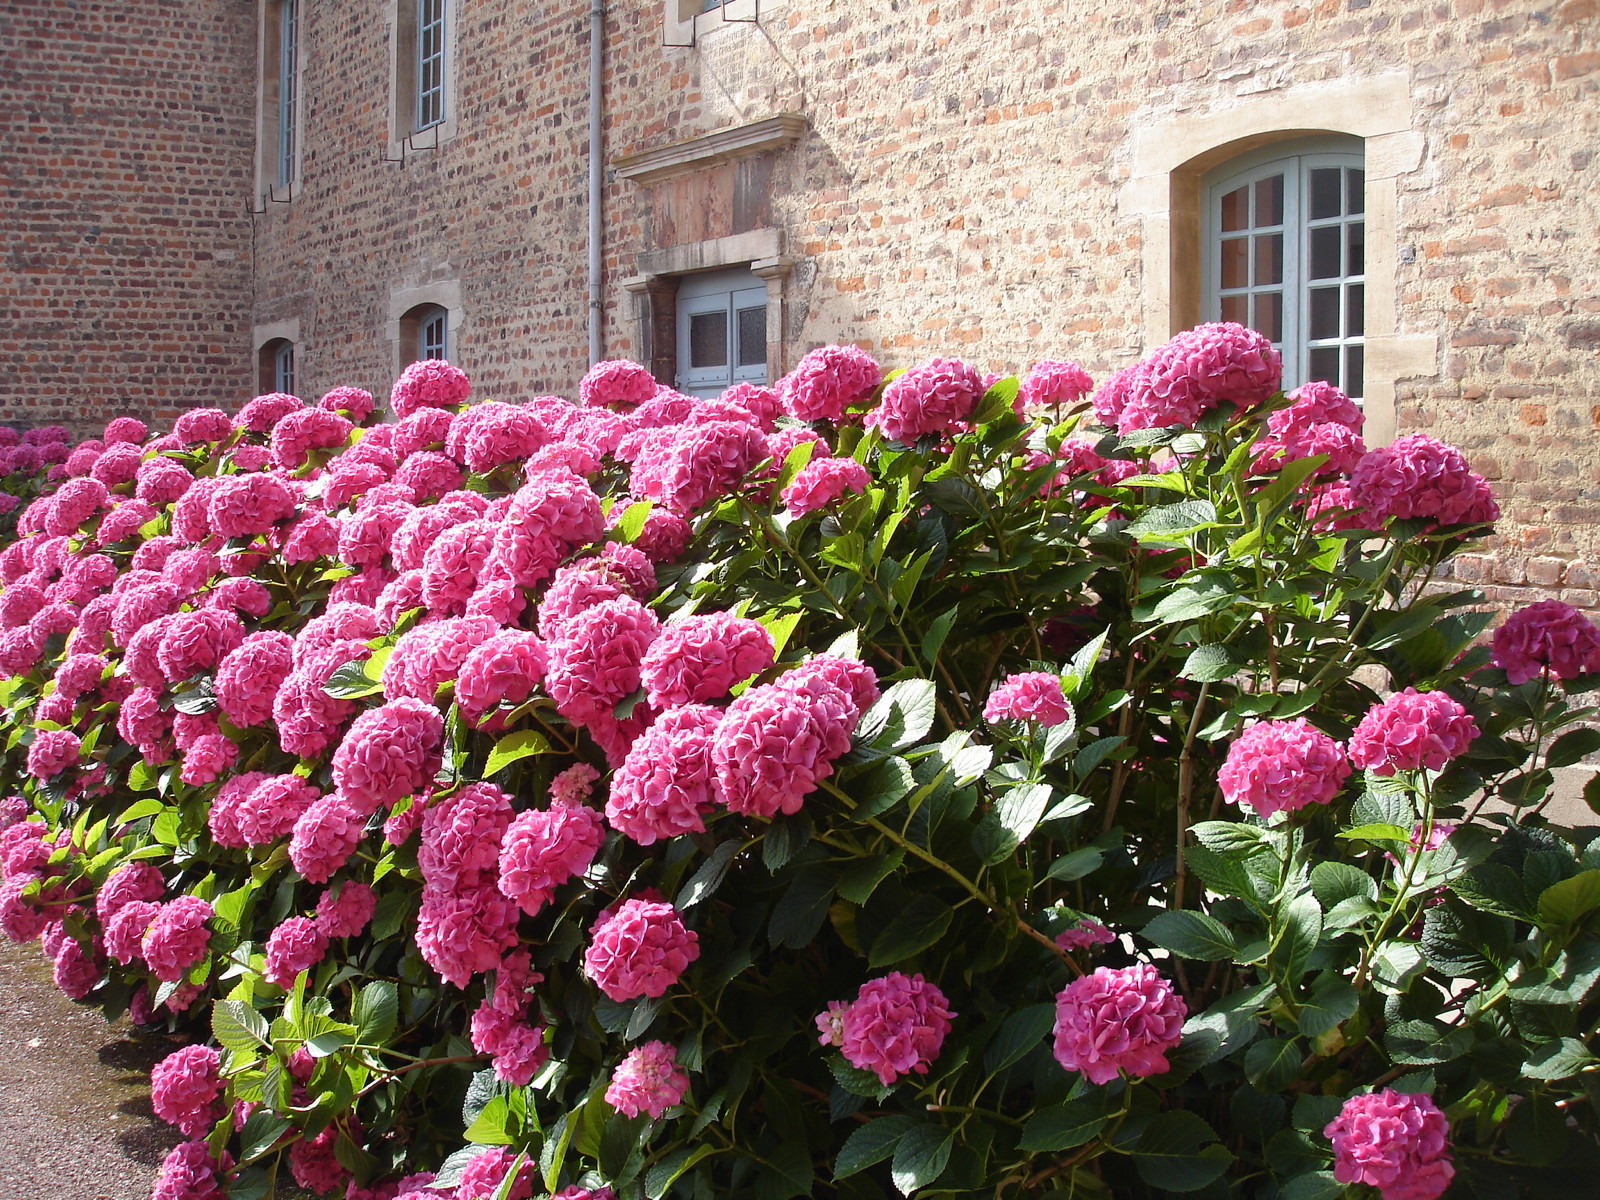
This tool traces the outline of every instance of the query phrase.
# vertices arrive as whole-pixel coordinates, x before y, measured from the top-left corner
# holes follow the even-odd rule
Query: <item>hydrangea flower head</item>
[[[664,625],[641,662],[641,679],[651,706],[661,709],[722,698],[736,684],[766,669],[775,659],[773,637],[760,622],[721,611],[693,616]]]
[[[313,919],[293,915],[281,922],[268,938],[265,948],[266,961],[263,973],[268,980],[287,991],[293,987],[299,974],[321,962],[328,948],[328,937]]]
[[[1370,451],[1357,463],[1351,475],[1350,488],[1355,501],[1379,524],[1391,519],[1420,519],[1445,525],[1491,523],[1499,518],[1499,509],[1485,479],[1472,470],[1459,450],[1424,434],[1408,434],[1388,445]]]
[[[1225,763],[1218,774],[1223,797],[1266,818],[1278,812],[1295,811],[1311,804],[1326,804],[1334,798],[1352,770],[1340,744],[1301,718],[1290,721],[1264,721],[1253,724],[1230,745]]]
[[[1012,406],[1019,415],[1032,408],[1075,404],[1093,390],[1093,381],[1087,371],[1074,362],[1044,360],[1034,364],[1019,382],[1018,394]]]
[[[1146,963],[1120,968],[1101,967],[1073,981],[1057,996],[1053,1054],[1065,1069],[1081,1073],[1096,1085],[1108,1083],[1121,1072],[1139,1078],[1167,1072],[1166,1053],[1180,1042],[1187,1007],[1168,982]]]
[[[1048,729],[1072,719],[1072,708],[1063,691],[1060,676],[1047,672],[1024,672],[1011,675],[1000,684],[987,700],[983,718],[990,723],[1006,720],[1032,722]]]
[[[220,1071],[220,1055],[214,1048],[191,1044],[167,1056],[152,1069],[150,1081],[152,1107],[160,1118],[177,1127],[188,1137],[197,1137],[208,1131],[219,1115],[216,1101],[223,1087]]]
[[[423,359],[411,363],[403,371],[391,389],[390,407],[397,418],[403,419],[424,408],[451,409],[464,402],[470,391],[470,382],[464,372],[442,359]]]
[[[614,1072],[605,1094],[606,1102],[626,1117],[633,1118],[644,1112],[655,1120],[680,1102],[689,1085],[687,1073],[677,1064],[674,1047],[664,1041],[649,1041],[631,1050]]]
[[[502,894],[521,905],[525,912],[535,914],[553,895],[556,888],[587,870],[604,842],[605,829],[598,812],[584,806],[556,801],[546,810],[530,809],[517,816],[506,830],[500,851],[498,886]]]
[[[717,798],[734,812],[765,817],[797,813],[816,783],[832,773],[832,762],[847,751],[860,711],[850,694],[816,672],[804,677],[751,688],[729,705],[713,734],[711,752]]]
[[[431,781],[439,766],[444,717],[430,703],[404,696],[358,716],[333,756],[332,771],[337,794],[361,813],[369,814],[381,806],[421,790]]]
[[[213,914],[210,902],[184,894],[163,905],[143,934],[141,952],[156,978],[169,982],[175,982],[181,979],[186,971],[204,956],[211,934],[207,924]]]
[[[722,713],[706,705],[685,705],[668,709],[630,747],[622,765],[614,772],[606,805],[606,818],[613,827],[640,845],[648,845],[680,834],[704,831],[703,812],[711,807],[711,742]]]
[[[920,974],[908,976],[897,971],[863,984],[856,999],[839,1013],[833,1007],[817,1021],[825,1045],[837,1025],[838,1045],[846,1060],[859,1069],[872,1071],[886,1088],[908,1074],[925,1074],[938,1055],[955,1016],[942,992]]]
[[[1107,945],[1116,942],[1116,936],[1109,928],[1094,919],[1085,917],[1077,921],[1055,936],[1057,946],[1066,951],[1091,948],[1096,945]]]
[[[800,469],[781,493],[781,500],[790,513],[797,517],[825,507],[849,493],[862,494],[871,480],[866,467],[852,458],[823,457],[813,459]]]
[[[616,405],[631,409],[651,399],[656,393],[658,384],[648,369],[629,360],[605,360],[593,365],[580,382],[579,392],[582,403],[587,406],[600,407]]]
[[[621,1002],[644,996],[657,998],[678,981],[686,967],[700,956],[697,933],[687,929],[675,908],[667,903],[633,898],[602,915],[592,930],[591,942],[584,955],[584,973],[612,1000]]]
[[[889,382],[884,388],[879,406],[866,417],[866,424],[882,430],[885,437],[898,442],[913,443],[925,435],[949,433],[959,429],[971,415],[985,387],[975,369],[960,360],[936,359],[906,371]]]
[[[1386,1087],[1380,1092],[1357,1095],[1345,1101],[1337,1117],[1323,1129],[1334,1148],[1334,1177],[1340,1184],[1363,1184],[1376,1189],[1383,1200],[1438,1200],[1455,1176],[1448,1143],[1449,1125],[1445,1115],[1428,1095],[1399,1093]]]
[[[496,1147],[484,1151],[471,1160],[463,1171],[454,1195],[456,1200],[489,1200],[504,1195],[505,1200],[530,1200],[533,1190],[533,1176],[535,1163],[524,1160],[516,1169],[516,1176],[508,1192],[502,1193],[501,1189],[518,1156],[506,1148]]]
[[[1593,621],[1573,607],[1559,600],[1547,599],[1518,609],[1495,631],[1492,644],[1493,664],[1505,670],[1509,683],[1517,686],[1546,672],[1555,679],[1568,680],[1582,674],[1600,671],[1600,630]]]
[[[805,354],[791,371],[779,381],[775,390],[784,409],[789,415],[800,421],[840,420],[848,408],[867,399],[882,381],[882,371],[877,362],[866,352],[850,345],[826,345],[812,350]]]
[[[1433,691],[1420,693],[1414,688],[1409,688],[1372,707],[1355,728],[1349,746],[1350,757],[1356,766],[1382,776],[1393,775],[1396,770],[1441,770],[1452,760],[1464,753],[1479,731],[1474,720],[1459,703],[1445,693]]]

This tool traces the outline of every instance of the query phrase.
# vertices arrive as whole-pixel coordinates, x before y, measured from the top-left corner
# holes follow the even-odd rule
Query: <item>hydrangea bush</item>
[[[192,1037],[151,1074],[153,1108],[188,1138],[163,1165],[154,1200],[268,1197],[283,1181],[350,1200],[841,1196],[1128,1197],[1545,1196],[1586,1186],[1597,1166],[1600,841],[1547,817],[1556,772],[1600,748],[1585,697],[1600,683],[1600,629],[1555,600],[1511,614],[1495,632],[1478,596],[1440,583],[1443,562],[1498,517],[1489,489],[1454,448],[1418,435],[1366,452],[1356,405],[1322,383],[1283,394],[1272,347],[1238,325],[1196,328],[1098,386],[1072,362],[994,380],[953,359],[890,374],[849,345],[813,350],[772,390],[741,383],[716,400],[679,395],[630,362],[600,363],[571,400],[471,401],[468,378],[438,360],[407,368],[382,414],[359,388],[191,412],[154,438],[123,420],[62,456],[59,491],[28,500],[0,557],[0,666],[8,723],[0,820],[0,931],[41,945],[67,995]]]

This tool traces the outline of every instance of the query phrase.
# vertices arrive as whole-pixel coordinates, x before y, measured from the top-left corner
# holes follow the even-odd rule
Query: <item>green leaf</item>
[[[1506,1126],[1507,1145],[1519,1157],[1536,1165],[1548,1165],[1560,1158],[1568,1142],[1569,1134],[1565,1113],[1547,1096],[1526,1096],[1512,1110]]]
[[[1047,873],[1047,878],[1069,882],[1089,875],[1102,864],[1105,852],[1098,847],[1088,846],[1077,849],[1058,859],[1052,864]]]
[[[257,1110],[246,1120],[239,1133],[241,1145],[241,1157],[248,1160],[262,1154],[275,1145],[289,1127],[288,1121],[267,1111]]]
[[[1470,1028],[1445,1026],[1442,1022],[1420,1019],[1413,1019],[1398,1022],[1390,1026],[1385,1035],[1385,1044],[1391,1058],[1397,1063],[1407,1065],[1424,1065],[1448,1062],[1458,1058],[1470,1048],[1474,1037]]]
[[[806,948],[825,920],[834,889],[835,877],[832,867],[812,866],[800,871],[774,909],[769,923],[768,936],[774,946],[783,946],[796,950]]]
[[[1322,912],[1313,894],[1297,895],[1275,913],[1275,924],[1282,923],[1276,946],[1269,957],[1272,962],[1280,965],[1283,977],[1294,982],[1304,973],[1308,960],[1322,939]]]
[[[1280,1200],[1337,1200],[1346,1195],[1346,1188],[1337,1181],[1331,1171],[1316,1171],[1299,1175],[1287,1180],[1278,1194]]]
[[[767,630],[773,641],[775,656],[781,656],[804,615],[801,610],[793,609],[784,610],[774,609],[762,614],[758,620]]]
[[[936,660],[957,618],[959,608],[952,608],[931,622],[919,645],[923,661],[931,667]]]
[[[1200,682],[1217,682],[1227,679],[1238,672],[1240,665],[1228,648],[1220,644],[1213,643],[1199,646],[1190,653],[1179,673],[1181,677]]]
[[[1411,835],[1411,831],[1396,825],[1384,823],[1369,823],[1338,833],[1339,839],[1352,840],[1361,840],[1378,843],[1398,843],[1402,846],[1408,845]]]
[[[1600,870],[1590,869],[1552,885],[1542,891],[1538,903],[1538,913],[1542,925],[1565,925],[1575,923],[1600,906]]]
[[[695,1148],[681,1147],[668,1155],[648,1171],[645,1177],[645,1193],[649,1200],[658,1200],[665,1196],[675,1182],[704,1158],[716,1152],[715,1146],[703,1143]]]
[[[1071,763],[1072,773],[1076,779],[1083,780],[1114,751],[1119,748],[1125,739],[1120,736],[1110,736],[1096,740],[1080,750]]]
[[[214,1003],[212,1010],[212,1034],[220,1045],[245,1054],[253,1054],[260,1049],[270,1047],[268,1022],[246,1002],[234,1000],[219,1000]]]
[[[1010,856],[1039,824],[1050,802],[1052,790],[1048,784],[1034,783],[1015,787],[1006,792],[974,830],[972,837],[973,847],[985,864],[992,865]]]
[[[1552,743],[1546,754],[1545,767],[1555,769],[1575,765],[1588,755],[1600,749],[1600,730],[1586,727],[1569,730]]]
[[[1574,1038],[1568,1037],[1541,1047],[1530,1054],[1521,1073],[1531,1079],[1549,1081],[1561,1080],[1571,1078],[1599,1064],[1600,1060],[1588,1052],[1583,1043]]]
[[[869,954],[869,967],[876,968],[891,965],[913,956],[937,941],[949,927],[954,912],[949,905],[931,894],[918,894],[888,922],[873,940]]]
[[[935,1181],[943,1172],[949,1160],[953,1139],[953,1131],[933,1124],[921,1124],[906,1132],[898,1143],[892,1160],[891,1177],[896,1188],[904,1195],[909,1196],[918,1189]]]
[[[857,820],[865,820],[886,812],[907,795],[917,784],[911,765],[900,756],[890,756],[879,761],[866,773],[853,782],[850,791],[857,798],[857,806],[853,814]]]
[[[397,984],[387,980],[375,980],[362,987],[356,998],[352,1013],[363,1043],[382,1045],[394,1034],[398,1019],[398,999]]]
[[[549,753],[552,749],[544,734],[534,730],[524,730],[508,734],[494,745],[484,769],[484,779],[489,778],[513,763],[525,758]]]
[[[762,838],[762,853],[763,863],[770,872],[776,873],[791,861],[811,840],[813,827],[810,817],[803,811],[788,817],[774,820]]]
[[[733,860],[744,844],[736,838],[721,843],[700,866],[679,892],[674,903],[678,911],[685,911],[712,895],[722,883]]]
[[[1246,1076],[1254,1087],[1263,1092],[1277,1092],[1286,1089],[1298,1076],[1306,1052],[1291,1038],[1269,1038],[1255,1042],[1247,1052],[1243,1063]]]
[[[912,745],[922,740],[931,729],[936,716],[936,687],[932,681],[925,679],[907,679],[891,685],[861,719],[856,736],[859,743],[896,749]]]
[[[1206,962],[1231,960],[1238,949],[1232,933],[1222,922],[1206,914],[1187,910],[1174,910],[1160,913],[1145,925],[1143,934],[1158,945],[1182,957]]]
[[[1135,1166],[1144,1181],[1157,1189],[1173,1192],[1197,1191],[1219,1178],[1233,1160],[1233,1154],[1217,1143],[1216,1134],[1202,1118],[1189,1111],[1177,1110],[1158,1114],[1142,1132],[1132,1151]]]
[[[1343,901],[1353,898],[1376,899],[1378,893],[1376,881],[1355,865],[1335,860],[1320,862],[1312,869],[1310,879],[1313,893],[1325,909],[1331,909]]]
[[[1315,1037],[1338,1026],[1355,1014],[1359,1006],[1359,997],[1355,989],[1339,975],[1330,972],[1321,976],[1313,986],[1310,996],[1301,1009],[1299,1017],[1299,1032],[1308,1037]]]
[[[1241,823],[1222,821],[1205,821],[1192,826],[1191,831],[1202,845],[1216,854],[1231,858],[1242,858],[1263,852],[1268,848],[1264,842],[1262,830],[1255,826]]]
[[[1213,527],[1217,517],[1215,505],[1205,500],[1185,500],[1174,503],[1155,506],[1126,526],[1123,532],[1143,544],[1182,544],[1188,536],[1203,529]]]
[[[643,531],[653,505],[652,501],[645,499],[630,503],[612,528],[621,541],[627,544],[634,543]]]
[[[479,1145],[513,1145],[516,1139],[510,1127],[511,1114],[509,1101],[505,1095],[495,1095],[483,1108],[463,1135],[467,1141]]]
[[[1037,1110],[1029,1120],[1019,1142],[1019,1149],[1032,1153],[1044,1153],[1071,1149],[1084,1144],[1100,1134],[1106,1123],[1106,1118],[1098,1103],[1091,1099],[1085,1098]]]
[[[803,1132],[794,1129],[782,1140],[765,1148],[761,1153],[765,1166],[757,1178],[752,1200],[789,1200],[793,1197],[807,1196],[811,1191],[814,1178],[811,1155]]]
[[[886,853],[852,859],[839,879],[837,890],[839,895],[857,905],[865,905],[882,880],[898,868],[904,860],[906,852],[902,847],[896,847]]]
[[[1194,583],[1180,587],[1166,595],[1146,614],[1140,608],[1135,615],[1142,620],[1148,619],[1163,624],[1188,622],[1228,607],[1234,602],[1238,594],[1236,588],[1229,580],[1208,576]]]
[[[352,661],[344,664],[335,670],[325,682],[323,690],[330,695],[345,699],[357,699],[381,693],[383,689],[382,681],[372,679],[367,673],[365,661]]]
[[[134,802],[117,815],[111,824],[115,826],[122,826],[137,820],[160,813],[166,806],[161,800],[154,798],[146,798]],[[148,766],[141,761],[135,768]],[[132,790],[148,790],[145,786]],[[148,786],[154,786],[153,778]]]
[[[856,1128],[842,1145],[834,1164],[834,1179],[840,1180],[857,1173],[891,1156],[906,1133],[917,1124],[915,1119],[902,1113],[877,1118]]]
[[[347,1028],[329,1031],[308,1038],[304,1044],[309,1053],[316,1058],[326,1057],[353,1043],[355,1039],[354,1031]]]
[[[1014,1064],[1039,1045],[1044,1036],[1051,1031],[1055,1020],[1055,1005],[1047,1003],[1028,1005],[1004,1018],[984,1054],[984,1068],[992,1075]]]

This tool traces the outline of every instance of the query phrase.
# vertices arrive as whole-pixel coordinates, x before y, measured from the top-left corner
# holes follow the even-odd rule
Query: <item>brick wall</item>
[[[7,135],[0,161],[0,226],[4,231],[4,271],[0,273],[0,423],[64,423],[86,431],[123,412],[169,416],[191,404],[235,405],[250,394],[248,295],[251,251],[248,178],[252,143],[254,14],[249,0],[159,0],[141,4],[42,0],[0,6],[0,110],[7,114]]]

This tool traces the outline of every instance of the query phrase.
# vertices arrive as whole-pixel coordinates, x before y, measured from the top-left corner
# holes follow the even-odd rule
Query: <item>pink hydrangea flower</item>
[[[239,414],[238,423],[247,431],[259,434],[269,433],[282,418],[304,407],[304,403],[297,397],[285,393],[273,392],[256,396],[245,404]]]
[[[532,970],[528,950],[518,950],[507,956],[497,969],[495,986],[473,1014],[470,1026],[472,1044],[476,1051],[492,1056],[492,1066],[497,1077],[516,1086],[526,1086],[550,1056],[544,1040],[545,1026],[536,1020],[530,1023],[528,1014],[532,1000],[532,988],[544,978]]]
[[[1141,362],[1106,381],[1094,399],[1097,416],[1124,434],[1140,429],[1173,425],[1192,426],[1202,414],[1225,399],[1245,408],[1264,403],[1281,382],[1281,358],[1262,334],[1231,322],[1201,325],[1178,335]]]
[[[1111,944],[1117,940],[1111,930],[1101,923],[1091,918],[1082,918],[1058,934],[1054,939],[1058,947],[1066,951],[1091,948],[1096,945]]]
[[[143,458],[143,451],[137,444],[123,443],[108,448],[102,453],[97,453],[87,472],[109,488],[116,488],[136,480]],[[67,466],[71,474],[71,459]]]
[[[1389,445],[1370,451],[1355,465],[1350,482],[1351,495],[1377,524],[1395,519],[1421,519],[1446,525],[1492,523],[1501,514],[1485,479],[1471,470],[1460,451],[1423,433],[1402,436]]]
[[[324,689],[325,675],[318,676],[306,671],[294,671],[283,680],[273,701],[273,720],[278,730],[280,746],[287,753],[304,759],[318,756],[337,738],[344,723],[356,709],[352,702],[329,695]]]
[[[716,797],[733,812],[770,818],[780,812],[793,815],[819,781],[832,773],[832,761],[848,751],[860,711],[851,695],[817,672],[798,679],[790,679],[749,689],[727,708],[713,735],[711,751]]]
[[[60,536],[74,534],[102,508],[108,505],[109,497],[108,490],[104,484],[93,478],[68,479],[57,491],[46,522],[46,531],[52,535]]]
[[[394,481],[411,489],[419,500],[439,497],[460,487],[463,477],[458,466],[446,455],[430,451],[420,451],[409,455],[394,474]]]
[[[255,473],[224,478],[209,492],[207,512],[212,529],[226,538],[254,536],[269,531],[279,522],[293,515],[296,504],[295,495],[281,479],[269,474]]]
[[[520,911],[514,903],[499,894],[491,883],[447,893],[425,889],[417,920],[416,941],[423,958],[444,980],[462,989],[468,986],[473,975],[494,969],[506,953],[518,945],[516,926]]]
[[[143,957],[142,940],[151,923],[161,911],[161,905],[153,900],[135,899],[122,904],[102,923],[105,951],[109,957],[125,965]]]
[[[470,471],[482,474],[501,466],[527,458],[551,439],[549,433],[533,412],[527,408],[494,402],[469,408],[458,417],[455,424],[467,422],[461,442],[461,459]]]
[[[108,422],[104,430],[103,439],[107,446],[124,443],[142,443],[147,435],[147,429],[144,423],[136,418],[123,416],[115,418]]]
[[[52,978],[59,990],[68,998],[74,1000],[84,1000],[103,979],[103,973],[94,953],[76,938],[66,937],[53,956]]]
[[[27,756],[27,771],[36,778],[44,781],[79,763],[80,741],[77,735],[65,730],[37,730]]]
[[[495,1147],[484,1151],[471,1160],[463,1172],[455,1193],[455,1200],[490,1200],[502,1196],[501,1188],[518,1157],[515,1153],[502,1147]],[[516,1169],[516,1175],[509,1192],[504,1193],[505,1200],[530,1200],[533,1188],[533,1175],[535,1163],[524,1160]]]
[[[161,673],[167,682],[177,683],[218,665],[228,653],[240,645],[245,636],[243,625],[232,612],[215,609],[202,609],[171,615],[163,628],[157,652]]]
[[[798,517],[825,507],[849,493],[862,494],[870,482],[870,476],[865,466],[851,458],[825,457],[808,462],[782,491],[780,498],[789,512]]]
[[[943,993],[920,974],[908,976],[896,971],[863,984],[856,999],[838,1013],[831,1008],[819,1020],[823,1044],[829,1044],[836,1024],[839,1048],[847,1061],[857,1068],[873,1072],[884,1086],[890,1086],[908,1074],[925,1074],[939,1053],[954,1016]]]
[[[351,1178],[351,1172],[338,1161],[335,1148],[340,1126],[336,1123],[326,1127],[313,1138],[303,1138],[292,1143],[289,1149],[289,1162],[292,1177],[299,1186],[317,1195],[326,1195],[344,1187]]]
[[[960,361],[935,358],[925,365],[912,368],[892,380],[884,387],[880,405],[867,416],[866,424],[880,429],[889,440],[910,444],[927,435],[953,432],[961,428],[971,415],[985,388],[975,369]]]
[[[1448,1139],[1449,1121],[1429,1096],[1422,1094],[1403,1094],[1386,1087],[1380,1092],[1357,1095],[1345,1101],[1337,1117],[1323,1131],[1334,1147],[1334,1178],[1343,1185],[1362,1184],[1375,1188],[1383,1200],[1435,1200],[1446,1191],[1454,1175]]]
[[[1266,819],[1280,812],[1293,812],[1311,804],[1327,804],[1335,797],[1352,771],[1342,745],[1301,718],[1290,721],[1264,721],[1255,723],[1241,733],[1230,746],[1218,779],[1224,798],[1252,810]]]
[[[178,417],[173,427],[173,434],[182,442],[192,444],[203,442],[217,443],[230,438],[236,431],[231,417],[221,410],[209,408],[198,408],[186,411]]]
[[[655,505],[647,514],[643,528],[631,544],[655,563],[675,562],[682,556],[693,536],[693,529],[682,515]],[[613,528],[625,509],[619,504],[612,512]]]
[[[1012,406],[1019,415],[1031,408],[1076,404],[1093,390],[1093,381],[1087,371],[1074,362],[1044,360],[1034,364],[1019,382],[1018,394]]]
[[[489,617],[478,616],[442,619],[420,625],[404,634],[396,643],[382,673],[385,696],[392,700],[407,697],[432,703],[440,686],[455,679],[471,652],[498,632],[497,624]]]
[[[446,797],[429,801],[423,815],[422,842],[417,858],[428,890],[441,893],[456,893],[494,885],[502,841],[514,814],[509,795],[489,783],[477,783],[464,786]]]
[[[1349,756],[1355,766],[1381,776],[1392,776],[1396,770],[1441,770],[1453,759],[1464,753],[1479,731],[1473,719],[1460,704],[1443,692],[1417,692],[1415,688],[1410,688],[1372,707],[1357,725],[1349,742]]]
[[[498,887],[502,894],[518,903],[528,914],[535,914],[551,899],[556,888],[587,871],[605,839],[605,827],[598,812],[581,805],[554,801],[547,811],[532,809],[519,814],[506,829],[500,849]]]
[[[615,405],[633,408],[651,399],[656,393],[657,383],[647,368],[627,360],[605,360],[593,365],[580,382],[579,392],[582,403],[587,406],[600,407]]]
[[[228,737],[220,733],[199,735],[184,751],[180,771],[180,780],[191,785],[199,785],[213,782],[235,765],[239,756],[239,747]]]
[[[651,706],[661,709],[719,699],[738,683],[768,668],[775,659],[775,648],[770,632],[759,622],[721,611],[687,617],[663,626],[641,661],[641,679]]]
[[[231,1157],[224,1152],[220,1161],[213,1157],[208,1143],[203,1140],[193,1140],[179,1145],[169,1152],[162,1164],[151,1194],[151,1200],[226,1200],[221,1175],[233,1166]]]
[[[713,421],[661,430],[649,450],[634,461],[629,487],[636,497],[652,499],[681,514],[690,514],[706,503],[732,493],[754,468],[769,457],[764,436],[753,426],[743,422]]]
[[[375,403],[373,395],[364,389],[348,386],[342,386],[331,389],[318,400],[318,407],[324,410],[338,413],[357,423],[365,420],[374,411]]]
[[[1257,442],[1252,471],[1263,474],[1276,472],[1289,462],[1316,456],[1326,456],[1327,461],[1316,470],[1316,477],[1344,476],[1353,471],[1367,452],[1365,443],[1357,432],[1340,423],[1328,422],[1305,427],[1284,438],[1267,438]]]
[[[464,402],[470,391],[470,382],[464,372],[442,359],[423,359],[411,363],[404,370],[391,389],[390,407],[397,418],[403,419],[424,408],[451,409]]]
[[[295,822],[289,849],[290,861],[309,883],[326,883],[348,860],[365,831],[368,816],[337,796],[324,796],[311,804]]]
[[[613,1001],[622,1002],[644,996],[658,998],[679,979],[685,969],[699,957],[698,935],[685,927],[677,911],[668,903],[634,898],[603,914],[593,926],[591,942],[584,955],[584,974]]]
[[[157,901],[165,894],[165,883],[160,871],[155,865],[147,862],[131,862],[117,867],[107,877],[95,899],[96,914],[103,926],[122,907],[135,901]]]
[[[634,1118],[644,1111],[653,1119],[658,1119],[669,1109],[680,1103],[689,1086],[688,1074],[677,1064],[675,1049],[668,1043],[658,1040],[646,1042],[630,1051],[613,1073],[605,1094],[606,1102],[625,1117]]]
[[[346,938],[358,936],[368,925],[376,908],[377,898],[370,885],[347,879],[335,889],[327,890],[318,900],[315,919],[318,929],[328,938]]]
[[[309,781],[291,774],[265,776],[255,781],[237,802],[234,812],[234,825],[240,841],[245,845],[268,845],[292,834],[299,819],[322,795]]]
[[[170,503],[179,500],[195,482],[194,476],[180,463],[163,455],[143,461],[136,474],[135,496],[138,500],[153,505]],[[107,518],[102,524],[100,532],[102,543],[117,540],[107,536]],[[123,536],[131,533],[154,516],[152,511],[152,515],[126,531]]]
[[[227,578],[216,583],[203,598],[204,607],[223,609],[237,614],[242,613],[259,618],[267,615],[272,605],[271,594],[263,584],[251,578]]]
[[[561,638],[551,644],[546,687],[559,712],[573,722],[588,723],[602,716],[610,716],[615,705],[640,687],[642,660],[660,628],[655,615],[630,597],[619,597],[578,613],[564,626]]]
[[[347,444],[353,425],[340,415],[322,409],[301,407],[285,414],[273,425],[269,443],[277,465],[291,471],[304,466],[312,454],[319,451],[340,448]]]
[[[621,767],[613,774],[605,815],[611,826],[640,845],[648,845],[680,834],[704,831],[702,813],[711,807],[711,743],[722,714],[709,706],[693,704],[668,709],[631,746]]]
[[[308,511],[287,528],[280,556],[288,563],[309,562],[337,556],[340,528],[338,521],[324,513]]]
[[[463,715],[475,724],[493,709],[504,703],[519,704],[528,699],[544,678],[547,665],[546,647],[537,635],[519,630],[504,630],[477,644],[461,663],[456,689],[457,702]]]
[[[1062,689],[1060,676],[1047,672],[1024,672],[1010,675],[990,694],[984,709],[984,719],[991,723],[1006,720],[1033,722],[1047,729],[1072,719],[1072,708]]]
[[[167,1056],[152,1069],[150,1079],[152,1107],[158,1117],[177,1127],[188,1137],[198,1137],[210,1129],[220,1114],[217,1100],[224,1086],[220,1073],[220,1055],[215,1049],[200,1045],[189,1045]]]
[[[599,498],[585,479],[566,471],[553,470],[532,474],[510,500],[505,516],[505,524],[496,537],[493,551],[485,566],[484,579],[507,579],[522,587],[533,587],[551,575],[562,560],[575,549],[596,540],[605,528]]]
[[[176,982],[205,955],[211,934],[207,924],[213,913],[209,902],[184,894],[163,905],[144,932],[141,945],[142,956],[158,979],[169,982]]]
[[[294,916],[286,919],[273,930],[266,943],[264,977],[285,990],[292,988],[299,974],[321,962],[328,948],[328,937],[311,918]]]
[[[1081,1073],[1096,1085],[1108,1083],[1122,1071],[1135,1078],[1162,1074],[1170,1068],[1165,1054],[1179,1043],[1188,1006],[1165,979],[1146,963],[1120,968],[1102,967],[1073,981],[1057,996],[1053,1054],[1065,1069]]]
[[[776,391],[785,411],[797,420],[840,420],[848,408],[865,401],[881,383],[882,370],[872,357],[853,345],[826,345],[809,351],[777,384]]]
[[[439,766],[444,718],[432,705],[412,698],[399,698],[358,716],[333,756],[332,773],[337,795],[361,814],[370,814],[380,806],[417,792],[431,782]]]
[[[577,763],[553,777],[549,786],[549,795],[552,803],[582,804],[592,793],[594,784],[599,778],[600,772],[587,763]]]
[[[1512,613],[1494,633],[1492,645],[1494,665],[1504,670],[1510,683],[1517,686],[1546,672],[1555,679],[1568,680],[1582,674],[1600,671],[1600,630],[1593,621],[1573,607],[1559,600],[1549,599],[1526,606]]]
[[[1342,425],[1356,432],[1361,430],[1364,419],[1361,410],[1342,390],[1327,382],[1311,382],[1302,385],[1287,395],[1292,404],[1269,414],[1268,429],[1273,438],[1291,440],[1315,426],[1330,423]]]

